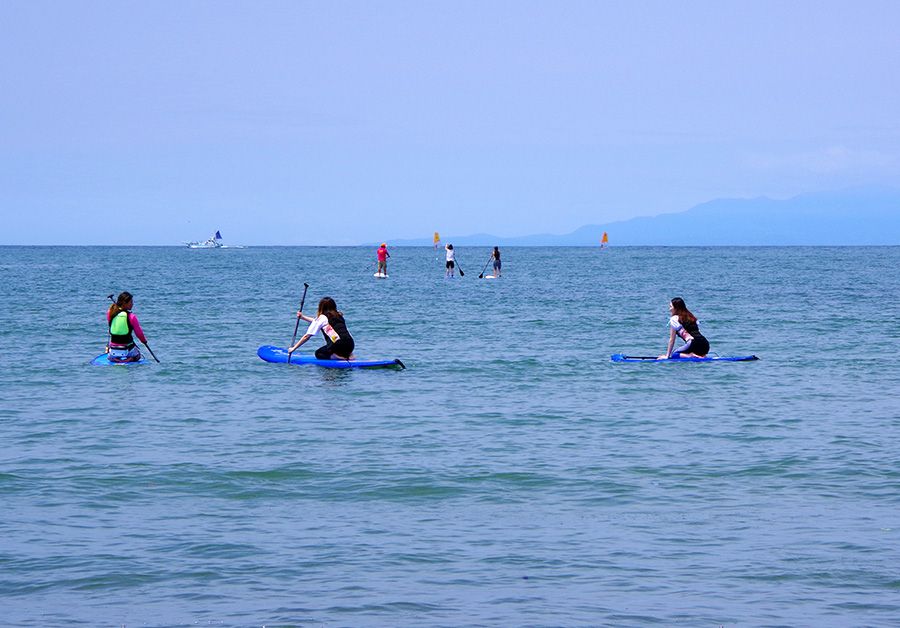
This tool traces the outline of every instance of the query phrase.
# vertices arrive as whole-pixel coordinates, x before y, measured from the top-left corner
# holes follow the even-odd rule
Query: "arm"
[[[298,341],[288,350],[289,356],[292,353],[305,343],[318,332],[321,327],[321,324],[316,324],[316,319],[311,318],[304,315],[298,311],[298,317],[311,322],[309,327],[299,341]]]
[[[675,340],[676,333],[674,328],[670,327],[670,331],[668,343],[666,352],[664,355],[660,355],[658,359],[668,359],[671,355]]]
[[[305,315],[300,311],[297,312],[297,317],[307,322],[313,322],[315,319]]]
[[[146,345],[147,341],[146,337],[141,327],[137,318],[134,314],[129,314],[129,321],[135,333],[140,341]]]
[[[291,354],[306,342],[308,341],[311,336],[305,333],[293,346],[289,348],[288,353]]]

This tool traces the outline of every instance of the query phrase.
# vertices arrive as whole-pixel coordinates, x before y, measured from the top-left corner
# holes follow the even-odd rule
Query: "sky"
[[[349,244],[444,234],[491,233],[504,236],[570,232],[583,225],[679,211],[715,198],[768,196],[775,198],[862,185],[900,186],[900,87],[898,78],[900,3],[891,1],[605,2],[503,0],[283,2],[264,1],[76,2],[5,0],[0,4],[0,244],[177,244],[221,231],[227,244]]]

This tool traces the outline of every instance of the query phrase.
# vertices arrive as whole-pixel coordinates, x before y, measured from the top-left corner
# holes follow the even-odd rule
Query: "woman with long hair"
[[[315,357],[320,360],[339,359],[349,360],[354,358],[353,353],[355,343],[346,326],[343,313],[338,310],[335,301],[330,297],[325,297],[320,300],[316,317],[308,317],[298,310],[297,317],[310,323],[309,327],[303,336],[288,350],[289,356],[312,337],[321,331],[325,339],[326,344],[315,351]]]
[[[708,341],[700,332],[697,318],[688,309],[683,299],[678,296],[671,300],[669,307],[670,316],[669,323],[669,338],[666,353],[659,356],[659,359],[686,357],[704,357],[708,354],[710,346]],[[680,337],[684,344],[673,351],[676,336]]]
[[[146,345],[147,340],[137,318],[131,311],[133,304],[133,295],[126,290],[118,295],[116,302],[112,303],[107,312],[107,319],[109,338],[107,345],[108,358],[110,362],[131,362],[140,360],[142,356],[140,350],[134,342],[133,334],[137,335],[138,339]]]
[[[493,274],[495,278],[500,278],[501,274],[501,269],[502,265],[500,252],[498,247],[494,245],[493,250],[491,257],[493,261]]]
[[[455,253],[453,245],[448,243],[445,247],[446,255],[446,265],[445,276],[450,277],[454,277],[455,259]]]

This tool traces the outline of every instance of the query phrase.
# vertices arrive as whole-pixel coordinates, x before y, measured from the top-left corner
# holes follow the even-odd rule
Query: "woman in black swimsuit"
[[[700,332],[696,317],[688,310],[683,299],[676,297],[671,300],[669,310],[671,315],[669,322],[670,331],[666,354],[660,355],[659,359],[686,357],[704,357],[708,354],[710,346],[708,341]],[[676,335],[684,341],[683,345],[673,351]]]

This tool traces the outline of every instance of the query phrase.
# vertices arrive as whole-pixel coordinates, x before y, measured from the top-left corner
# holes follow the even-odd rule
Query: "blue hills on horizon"
[[[596,225],[586,225],[570,233],[561,235],[543,234],[514,237],[503,237],[486,234],[445,237],[441,241],[466,246],[598,246],[602,232],[608,232],[611,246],[680,246],[893,245],[900,245],[900,190],[882,187],[869,187],[806,195],[780,200],[763,197],[744,199],[718,199],[703,203],[682,212],[642,217]],[[431,238],[391,240],[393,246],[432,246]]]

